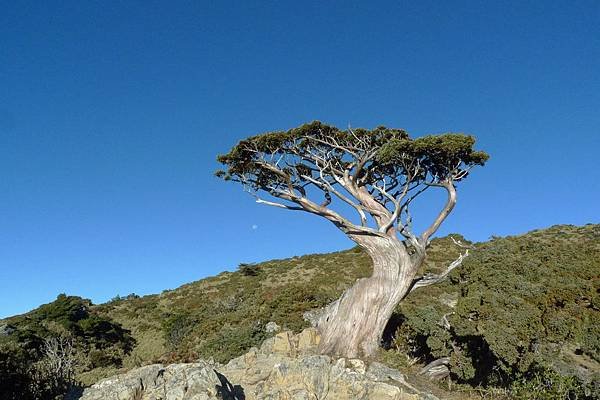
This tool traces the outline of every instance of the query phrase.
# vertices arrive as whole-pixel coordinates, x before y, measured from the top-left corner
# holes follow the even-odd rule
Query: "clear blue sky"
[[[460,232],[472,240],[485,240],[491,235],[516,234],[558,223],[600,223],[600,2],[596,1],[437,1],[351,2],[346,1],[118,2],[69,1],[51,2],[0,2],[0,317],[23,312],[66,292],[103,302],[116,295],[156,293],[249,262],[348,248],[352,244],[330,224],[315,217],[257,205],[240,187],[214,179],[215,156],[248,135],[270,130],[285,129],[316,119],[340,126],[373,127],[380,124],[407,129],[413,136],[458,130],[478,136],[478,146],[493,155],[488,165],[475,171],[459,190],[459,205],[439,233]]]

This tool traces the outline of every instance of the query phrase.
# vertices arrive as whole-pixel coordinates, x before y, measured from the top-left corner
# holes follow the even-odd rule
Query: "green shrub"
[[[395,347],[425,361],[441,357],[451,357],[451,371],[453,379],[475,385],[507,386],[525,376],[532,376],[530,371],[541,366],[549,367],[566,344],[598,361],[600,345],[600,308],[596,306],[598,302],[597,280],[600,269],[600,248],[597,244],[599,226],[581,227],[556,227],[518,237],[496,238],[490,242],[478,244],[464,264],[451,275],[450,283],[429,287],[411,294],[397,309],[402,323],[396,332]],[[459,300],[453,308],[442,300],[456,295]],[[568,233],[568,240],[557,238],[558,230]],[[441,253],[434,252],[435,263],[442,261]],[[441,321],[446,316],[451,328],[445,328]],[[452,260],[446,252],[446,263]]]
[[[6,382],[0,384],[15,387],[17,391],[23,393],[17,398],[42,400],[59,398],[72,383],[72,372],[62,377],[48,371],[48,359],[44,351],[45,340],[57,337],[68,337],[78,355],[75,373],[85,372],[90,368],[122,365],[123,357],[133,349],[135,341],[129,332],[106,316],[93,309],[92,303],[88,300],[79,297],[60,294],[54,302],[42,306],[24,315],[8,319],[10,326],[14,328],[11,333],[0,338],[0,374]],[[17,364],[22,368],[14,368]]]
[[[212,336],[200,345],[197,350],[200,357],[207,358],[212,358],[218,362],[224,363],[237,356],[242,354],[252,347],[257,346],[267,337],[260,321],[251,321],[242,325],[233,326],[227,325],[221,327],[217,334]]]
[[[241,274],[245,276],[256,276],[259,274],[260,270],[258,265],[254,264],[252,264],[240,263],[238,269]]]
[[[92,368],[102,368],[116,365],[117,366],[121,366],[121,360],[114,357],[105,351],[99,350],[91,350],[88,355],[90,364],[91,364]]]
[[[162,324],[163,333],[167,344],[171,350],[176,350],[181,344],[192,328],[195,322],[188,313],[182,313],[173,315],[164,320]]]
[[[23,351],[14,347],[4,346],[0,346],[0,392],[3,400],[16,400],[25,399],[23,400],[34,399],[31,392],[32,382],[31,376],[27,367],[30,363],[30,360]]]
[[[583,385],[578,379],[573,376],[562,376],[558,372],[542,367],[536,366],[532,371],[512,383],[509,392],[515,399],[526,400],[590,400],[600,398],[600,388]]]
[[[384,338],[387,360],[395,365],[408,366],[416,359],[424,363],[440,357],[450,357],[451,377],[453,381],[487,390],[512,391],[516,399],[538,390],[549,398],[574,385],[569,371],[564,371],[561,379],[551,376],[554,361],[567,354],[592,363],[600,361],[600,298],[598,274],[600,270],[600,226],[590,225],[583,227],[561,226],[529,233],[518,237],[496,238],[489,242],[476,244],[462,266],[453,272],[447,282],[420,289],[409,295],[398,308]],[[134,346],[133,334],[142,342],[135,352],[143,355],[140,363],[159,359],[162,351],[171,350],[166,361],[193,361],[200,357],[214,357],[222,363],[242,354],[265,339],[264,324],[272,320],[284,328],[298,331],[307,326],[301,315],[306,311],[324,306],[340,296],[344,289],[371,272],[370,259],[359,247],[324,255],[312,255],[243,266],[236,272],[228,272],[152,296],[122,298],[117,302],[94,306],[87,300],[72,296],[59,296],[57,301],[9,321],[17,330],[8,337],[34,363],[39,357],[38,350],[42,339],[65,329],[75,337],[80,348],[89,352],[94,366],[119,364],[123,356]],[[458,255],[459,250],[450,238],[433,239],[427,258],[427,271],[439,272]],[[537,386],[549,380],[556,383],[547,390]],[[449,330],[444,326],[443,317],[451,324]],[[560,360],[568,366],[574,361]],[[587,383],[577,381],[585,390]],[[166,347],[158,340],[164,338]],[[464,238],[452,235],[465,243]]]

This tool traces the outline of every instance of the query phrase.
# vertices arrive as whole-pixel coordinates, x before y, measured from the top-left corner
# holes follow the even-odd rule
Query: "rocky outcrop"
[[[281,327],[276,323],[272,321],[269,321],[265,326],[265,331],[268,333],[272,333],[279,332],[281,329]]]
[[[246,354],[222,365],[204,361],[188,364],[176,364],[165,366],[159,364],[142,367],[123,375],[103,380],[84,391],[81,400],[203,400],[213,399],[234,400],[319,400],[323,399],[340,400],[350,399],[397,400],[436,400],[435,396],[421,392],[406,382],[405,377],[398,371],[376,362],[368,364],[358,359],[333,359],[324,355],[316,355],[315,350],[320,338],[315,329],[308,329],[297,335],[287,332],[281,333],[265,341],[260,348],[253,348]]]
[[[0,323],[0,336],[7,336],[13,333],[16,329],[12,326],[6,323]]]

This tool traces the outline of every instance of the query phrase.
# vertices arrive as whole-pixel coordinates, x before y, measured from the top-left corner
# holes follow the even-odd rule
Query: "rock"
[[[321,399],[342,400],[438,400],[433,396],[419,391],[407,383],[404,377],[400,372],[381,364],[373,362],[368,365],[361,359],[333,359],[329,356],[314,354],[320,338],[316,330],[308,329],[295,336],[290,332],[282,332],[264,342],[259,349],[253,348],[243,355],[232,360],[227,365],[219,365],[203,361],[191,364],[153,365],[139,368],[122,375],[104,380],[85,390],[80,400],[201,400],[214,399],[237,400],[317,400]]]
[[[84,391],[81,400],[156,400],[160,399],[171,400],[202,400],[217,399],[219,394],[223,398],[236,398],[230,396],[235,393],[236,388],[232,385],[209,364],[204,362],[190,364],[174,364],[167,366],[158,364],[142,367],[129,372],[127,374],[103,380]]]
[[[265,331],[268,333],[272,333],[279,332],[281,329],[281,327],[276,323],[272,321],[270,322],[268,322],[265,326]]]
[[[366,373],[372,379],[376,381],[382,381],[393,380],[401,383],[406,384],[406,377],[399,371],[377,362],[372,362],[369,366]]]
[[[366,366],[364,362],[362,360],[358,359],[349,359],[348,362],[353,370],[362,374],[365,374],[366,370]]]
[[[17,329],[7,323],[1,323],[0,326],[0,336],[7,336],[13,333],[13,332]]]
[[[320,336],[317,330],[313,328],[307,328],[297,335],[298,344],[297,347],[299,352],[304,353],[311,352],[315,352],[316,349],[320,342]]]
[[[295,352],[296,348],[293,344],[293,336],[291,332],[288,331],[277,334],[273,339],[273,344],[271,350],[273,353],[286,355],[293,356]]]
[[[216,399],[221,392],[225,393],[229,390],[212,366],[206,363],[196,363],[194,364],[173,364],[166,367],[160,364],[150,365],[133,370],[124,375],[106,379],[99,382],[90,388],[85,390],[81,399],[90,400],[136,400],[140,399],[191,400],[203,400]]]

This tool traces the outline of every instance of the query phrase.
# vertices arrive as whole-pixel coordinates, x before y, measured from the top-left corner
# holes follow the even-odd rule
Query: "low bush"
[[[23,315],[8,319],[12,331],[8,334],[0,337],[0,387],[4,396],[11,398],[44,400],[49,399],[59,399],[74,382],[74,375],[94,368],[110,366],[121,366],[123,358],[133,349],[135,341],[129,332],[107,317],[94,310],[90,301],[79,297],[60,294],[55,301]],[[9,391],[6,387],[14,388]]]
[[[597,285],[600,268],[600,249],[597,236],[598,227],[581,228],[569,227],[557,227],[546,231],[534,232],[525,236],[504,238],[477,245],[462,267],[455,271],[448,283],[412,294],[398,309],[403,321],[396,334],[396,346],[426,361],[449,356],[452,379],[474,385],[509,387],[518,382],[561,382],[561,386],[554,387],[547,393],[554,393],[575,380],[580,387],[587,383],[576,377],[576,367],[569,372],[563,371],[562,380],[549,373],[557,358],[570,356],[565,349],[573,348],[583,356],[598,360],[600,315],[600,309],[596,306],[598,294]],[[432,298],[443,299],[450,294],[457,294],[456,306],[452,307],[445,301],[431,301]],[[568,231],[570,240],[557,240],[557,230]],[[449,328],[440,322],[445,318],[449,323]],[[523,385],[520,393],[530,386]]]

